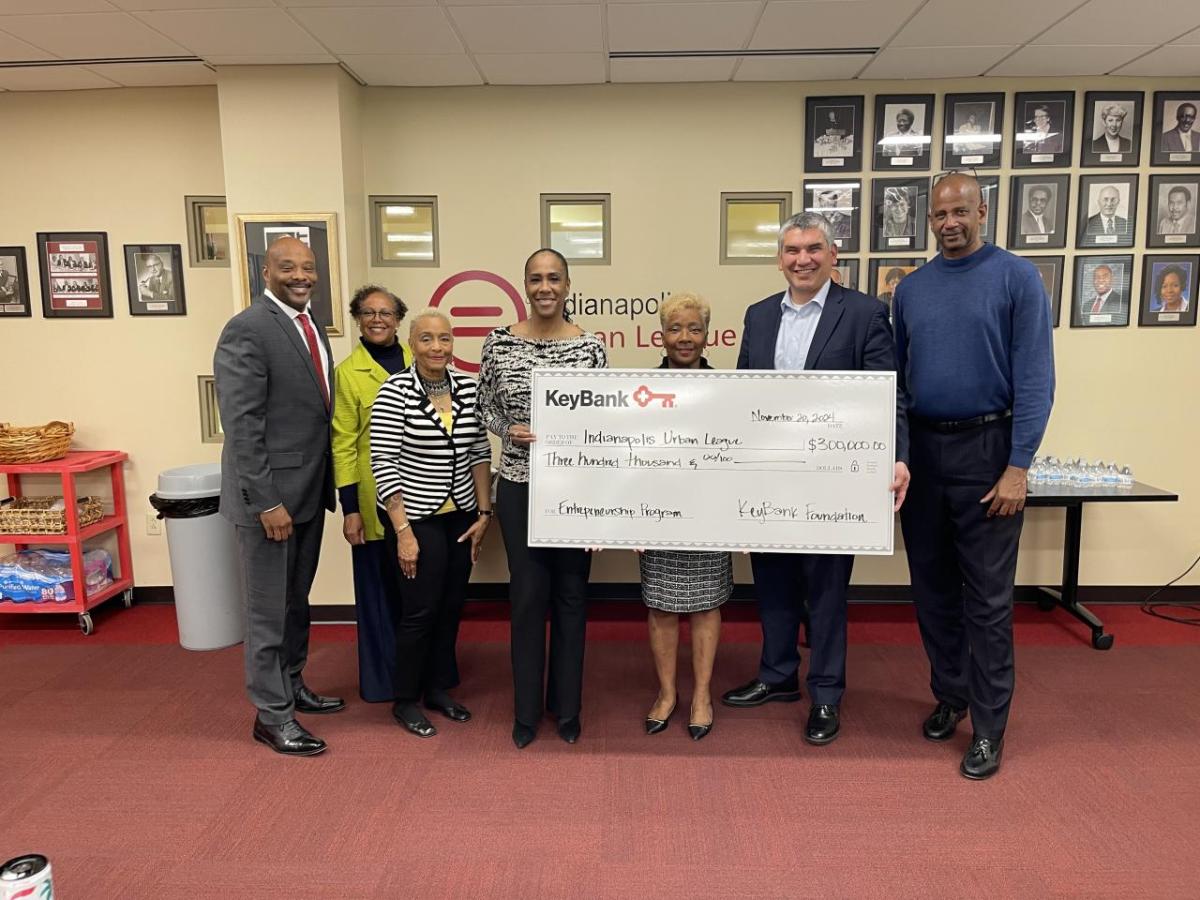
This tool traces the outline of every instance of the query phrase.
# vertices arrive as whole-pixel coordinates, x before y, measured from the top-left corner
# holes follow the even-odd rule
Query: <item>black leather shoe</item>
[[[336,712],[345,708],[345,701],[341,698],[316,694],[302,683],[294,692],[294,705],[297,712],[309,714],[324,714]]]
[[[294,718],[280,725],[271,725],[263,723],[256,718],[252,733],[254,740],[266,744],[277,753],[293,756],[311,756],[320,754],[327,749],[326,743],[308,732]]]
[[[795,702],[801,699],[801,692],[797,681],[786,682],[775,685],[769,685],[755,678],[744,685],[728,691],[721,698],[725,705],[735,707],[753,707],[768,702]]]
[[[966,710],[955,710],[950,704],[939,701],[933,711],[923,724],[923,735],[928,741],[941,742],[949,740],[955,732],[957,725],[966,715]]]
[[[518,749],[523,749],[531,743],[536,737],[536,728],[525,725],[518,721],[514,721],[512,733],[512,738],[515,745]]]
[[[837,737],[840,729],[839,707],[831,705],[814,705],[810,711],[804,735],[804,739],[807,743],[818,746],[830,743]]]
[[[468,722],[471,718],[470,710],[447,697],[445,698],[426,699],[424,706],[429,710],[438,712],[450,720],[457,722]]]
[[[710,733],[714,723],[710,721],[709,723],[705,724],[689,723],[688,728],[688,733],[693,741],[700,741]]]
[[[645,730],[647,735],[651,735],[659,733],[666,729],[677,705],[677,700],[668,712],[664,719],[656,719],[648,715],[645,720]]]
[[[431,737],[437,735],[437,730],[419,710],[414,703],[397,703],[393,708],[393,716],[397,722],[409,732],[421,738]]]
[[[581,724],[578,715],[569,719],[563,720],[558,723],[557,730],[559,737],[568,744],[573,744],[577,742],[581,733]]]
[[[1003,745],[1003,740],[977,736],[973,736],[972,745],[965,755],[960,766],[960,773],[965,777],[971,780],[985,780],[996,774],[1000,768]]]

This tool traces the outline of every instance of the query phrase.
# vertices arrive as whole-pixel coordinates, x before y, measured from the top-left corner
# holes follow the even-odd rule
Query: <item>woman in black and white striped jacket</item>
[[[458,683],[454,647],[471,569],[492,516],[490,497],[490,446],[486,430],[477,417],[475,381],[448,368],[454,354],[450,321],[438,310],[426,310],[411,320],[409,342],[415,365],[388,378],[375,397],[370,420],[371,465],[389,553],[391,590],[398,600],[396,698],[392,714],[403,727],[420,737],[432,737],[437,731],[417,705],[419,700],[453,721],[466,722],[471,714],[446,693]]]

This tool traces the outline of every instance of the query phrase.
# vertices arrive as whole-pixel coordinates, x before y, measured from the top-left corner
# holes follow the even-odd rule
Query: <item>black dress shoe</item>
[[[518,749],[523,749],[531,743],[532,743],[536,736],[536,728],[525,725],[518,721],[514,721],[512,733],[512,738],[515,745]]]
[[[266,744],[277,753],[293,756],[314,756],[327,750],[327,743],[308,732],[294,718],[280,725],[272,725],[263,723],[256,718],[252,733],[254,740]]]
[[[839,707],[832,705],[814,705],[810,711],[803,739],[810,744],[819,746],[831,743],[838,735],[840,727]]]
[[[426,698],[424,706],[428,709],[440,713],[447,718],[456,722],[467,722],[472,718],[469,710],[448,697]]]
[[[693,741],[700,741],[709,734],[713,726],[713,722],[705,724],[689,723],[688,728],[688,733]]]
[[[401,703],[397,702],[393,708],[393,716],[398,723],[407,730],[418,737],[427,738],[437,735],[437,730],[412,702]]]
[[[797,680],[773,685],[754,679],[744,685],[728,691],[722,695],[722,701],[725,705],[735,707],[753,707],[768,702],[796,702],[802,697]]]
[[[557,728],[557,732],[560,738],[568,744],[575,744],[581,735],[581,725],[578,715],[569,719],[559,721]]]
[[[645,730],[647,735],[651,735],[659,733],[665,730],[668,726],[670,719],[674,712],[677,704],[677,700],[668,712],[664,719],[656,719],[648,715],[645,720]]]
[[[1003,740],[977,736],[973,737],[971,746],[965,755],[960,766],[960,773],[965,777],[971,780],[984,780],[996,774],[1000,768]]]
[[[957,725],[966,715],[966,710],[957,710],[947,703],[939,701],[933,711],[923,724],[923,735],[928,741],[941,742],[949,740],[955,732]]]
[[[332,713],[344,709],[346,705],[344,700],[338,697],[324,696],[315,693],[302,683],[294,692],[294,705],[296,711],[308,714],[321,714]]]

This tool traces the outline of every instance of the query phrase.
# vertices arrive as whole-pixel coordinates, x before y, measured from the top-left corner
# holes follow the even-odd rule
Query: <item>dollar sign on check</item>
[[[633,399],[640,407],[645,408],[655,400],[659,400],[662,407],[667,408],[674,407],[676,394],[672,393],[657,393],[651,390],[647,386],[643,385],[638,387],[633,394]]]

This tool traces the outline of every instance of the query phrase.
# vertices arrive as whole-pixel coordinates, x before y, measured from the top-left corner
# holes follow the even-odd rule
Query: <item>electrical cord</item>
[[[1142,601],[1141,610],[1145,614],[1171,622],[1200,627],[1200,617],[1175,616],[1159,611],[1159,607],[1167,606],[1176,609],[1185,609],[1200,613],[1200,607],[1192,604],[1174,603],[1168,601],[1152,602],[1162,591],[1175,584],[1190,573],[1200,562],[1200,555],[1189,566],[1186,570],[1166,584],[1158,588]]]

